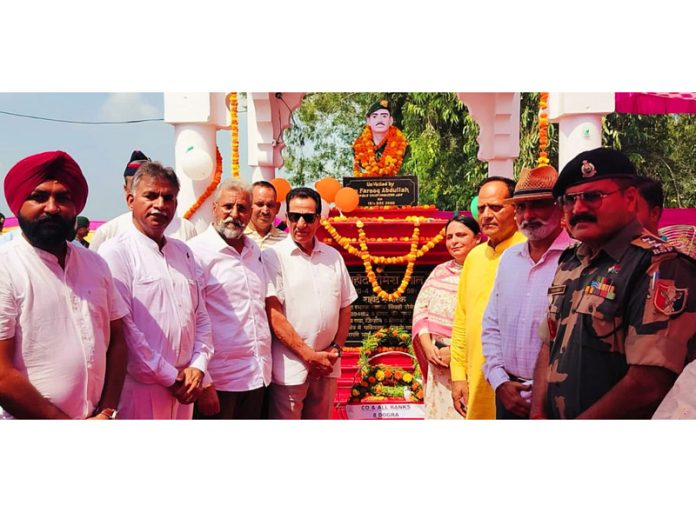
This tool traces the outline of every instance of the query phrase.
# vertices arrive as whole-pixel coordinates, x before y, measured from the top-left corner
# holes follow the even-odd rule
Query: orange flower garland
[[[238,105],[238,97],[236,92],[228,93],[227,100],[230,113],[231,148],[231,173],[234,178],[240,178],[239,167],[239,138]]]
[[[548,146],[548,128],[549,124],[547,106],[548,108],[548,93],[543,91],[540,95],[540,101],[539,106],[540,110],[539,117],[539,156],[537,160],[538,167],[539,166],[549,165],[549,159],[546,150]]]
[[[222,174],[222,158],[219,150],[216,146],[216,168],[211,183],[196,201],[183,216],[187,221],[202,205],[215,190],[220,182]]]
[[[355,159],[353,168],[355,177],[376,176],[395,176],[401,167],[408,142],[404,134],[396,127],[390,126],[385,137],[379,145],[374,146],[371,127],[366,126],[361,134],[355,141],[353,145]],[[384,145],[384,150],[378,161],[376,155],[376,150]]]
[[[327,219],[321,219],[321,224],[335,241],[339,245],[350,254],[357,257],[362,258],[365,253],[369,256],[370,262],[378,265],[391,264],[403,264],[409,261],[409,254],[402,256],[390,257],[374,256],[370,255],[367,247],[363,250],[359,250],[350,245],[356,241],[340,235]],[[420,258],[437,245],[445,237],[445,227],[439,233],[415,251],[415,257]],[[356,225],[359,233],[364,235],[364,243],[368,241],[363,229],[364,224],[360,221],[356,221]],[[372,241],[382,242],[385,241],[397,241],[400,239],[393,237],[389,237],[385,239],[380,238]],[[415,219],[414,227],[418,225],[419,221]]]
[[[381,288],[377,281],[376,275],[372,268],[371,259],[367,246],[365,233],[363,229],[364,226],[361,220],[356,223],[359,233],[359,242],[362,252],[361,256],[368,280],[372,286],[373,291],[377,296],[383,300],[392,301],[397,300],[405,291],[411,279],[416,259],[416,254],[419,237],[419,223],[414,223],[414,229],[411,240],[411,248],[409,253],[406,257],[408,264],[402,281],[396,290],[392,293],[388,293]]]

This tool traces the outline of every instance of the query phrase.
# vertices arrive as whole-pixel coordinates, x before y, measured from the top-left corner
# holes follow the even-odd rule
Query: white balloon
[[[281,200],[279,210],[276,216],[276,217],[280,219],[281,221],[286,222],[286,211],[287,213],[286,206],[286,202]]]
[[[325,219],[328,218],[329,214],[331,208],[329,204],[325,199],[321,198],[322,211],[321,212],[321,218]]]
[[[192,181],[199,181],[210,178],[213,172],[214,163],[211,157],[205,151],[195,148],[191,148],[183,155],[182,170]]]

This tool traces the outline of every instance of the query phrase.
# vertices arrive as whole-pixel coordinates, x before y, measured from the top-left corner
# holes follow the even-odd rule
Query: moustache
[[[240,220],[229,217],[223,220],[223,225],[226,226],[231,223],[234,227],[241,229],[245,227],[241,221]]]
[[[45,227],[52,228],[58,228],[66,230],[70,230],[74,228],[70,221],[67,220],[58,215],[47,215],[38,218],[35,223],[35,228],[38,229]]]
[[[43,215],[37,219],[36,224],[47,224],[51,223],[56,224],[66,224],[66,222],[63,218],[58,215]]]
[[[537,229],[544,226],[544,223],[541,222],[537,220],[532,220],[528,221],[524,221],[520,224],[519,228],[522,229]]]
[[[581,213],[574,215],[568,220],[571,227],[573,227],[578,223],[584,221],[596,223],[598,219],[594,215],[587,213]]]

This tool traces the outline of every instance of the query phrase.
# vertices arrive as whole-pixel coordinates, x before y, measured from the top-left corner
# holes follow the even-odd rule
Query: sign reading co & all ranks
[[[434,267],[430,265],[416,265],[409,283],[404,294],[395,301],[384,301],[374,294],[372,287],[365,273],[364,266],[349,266],[348,270],[359,298],[351,306],[351,327],[347,341],[348,346],[359,346],[367,335],[383,327],[394,325],[403,327],[410,331],[414,305],[418,294],[423,284]],[[391,291],[397,288],[403,278],[405,267],[397,265],[386,265],[381,273],[377,273],[377,281],[383,289]]]
[[[418,181],[417,176],[397,176],[395,177],[372,177],[368,178],[358,177],[343,177],[343,186],[353,188],[358,192],[359,198],[359,206],[363,207],[374,206],[418,206]]]

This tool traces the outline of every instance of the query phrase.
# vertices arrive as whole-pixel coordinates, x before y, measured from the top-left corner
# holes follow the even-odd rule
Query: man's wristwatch
[[[101,410],[100,410],[98,414],[101,414],[107,417],[107,419],[112,420],[117,418],[118,412],[116,409],[110,408],[105,408]]]
[[[334,341],[328,347],[329,349],[334,348],[338,351],[338,357],[341,357],[342,355],[343,348],[338,344]]]

